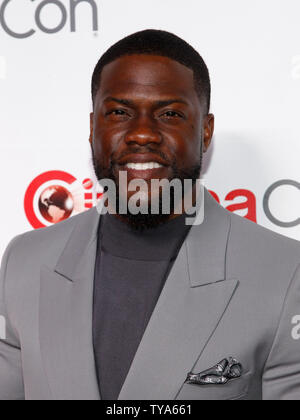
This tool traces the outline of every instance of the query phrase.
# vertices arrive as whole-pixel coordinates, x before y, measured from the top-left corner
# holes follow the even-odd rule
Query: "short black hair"
[[[176,35],[166,31],[150,29],[147,29],[130,35],[122,39],[110,47],[101,57],[95,67],[92,77],[92,82],[91,86],[93,103],[100,85],[101,72],[104,66],[121,57],[126,55],[139,54],[145,54],[163,56],[174,60],[193,70],[194,74],[195,89],[200,100],[204,100],[206,104],[206,111],[209,112],[210,106],[211,88],[209,72],[207,67],[203,59],[195,49],[185,41]]]

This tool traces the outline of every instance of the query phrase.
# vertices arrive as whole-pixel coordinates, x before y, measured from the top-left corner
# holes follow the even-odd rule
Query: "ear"
[[[204,117],[203,126],[204,133],[203,144],[203,152],[206,152],[208,148],[210,145],[214,132],[214,123],[215,119],[213,114],[208,114]]]
[[[89,141],[92,146],[93,138],[93,120],[94,114],[92,113],[90,113],[90,132]]]

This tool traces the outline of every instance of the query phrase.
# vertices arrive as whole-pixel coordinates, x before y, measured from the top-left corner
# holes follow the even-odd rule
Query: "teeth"
[[[152,169],[159,168],[163,166],[156,162],[148,162],[144,163],[128,163],[125,165],[128,169],[141,170],[147,170]]]

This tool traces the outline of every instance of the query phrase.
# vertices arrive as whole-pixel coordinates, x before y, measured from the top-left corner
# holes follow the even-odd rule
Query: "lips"
[[[154,154],[148,153],[142,154],[134,154],[128,155],[124,157],[117,161],[120,170],[127,170],[128,180],[136,178],[147,180],[154,178],[165,178],[168,174],[169,164],[159,156]]]
[[[149,166],[150,164],[150,166],[154,165],[153,169],[163,166],[169,166],[167,162],[159,156],[154,154],[146,153],[142,154],[134,154],[128,155],[120,159],[117,163],[120,165],[138,165],[145,164]],[[142,167],[139,166],[133,169],[137,169]]]
[[[129,169],[138,170],[148,170],[157,169],[162,167],[164,166],[156,162],[153,162],[137,163],[130,162],[125,164],[125,167]]]

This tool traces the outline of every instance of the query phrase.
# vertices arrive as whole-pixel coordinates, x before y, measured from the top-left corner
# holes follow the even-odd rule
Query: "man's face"
[[[96,174],[99,179],[112,178],[118,183],[119,171],[127,171],[128,184],[133,179],[144,179],[149,185],[149,201],[154,200],[159,195],[159,191],[150,191],[151,179],[168,179],[193,177],[197,178],[200,172],[202,152],[207,150],[213,134],[213,116],[205,113],[205,104],[201,104],[195,89],[193,71],[180,63],[165,57],[143,54],[124,56],[106,65],[102,70],[100,86],[94,101],[94,111],[91,115],[91,132],[90,137]],[[131,196],[134,192],[120,191],[121,196]]]

